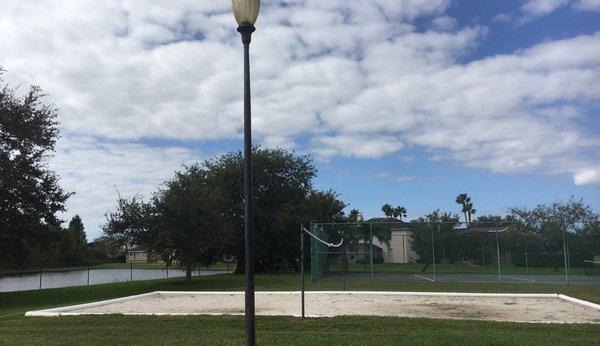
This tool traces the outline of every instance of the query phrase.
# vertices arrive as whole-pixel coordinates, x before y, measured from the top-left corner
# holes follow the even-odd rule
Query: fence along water
[[[600,252],[589,239],[589,231],[598,226],[597,222],[583,223],[579,225],[564,226],[558,223],[548,223],[536,225],[526,225],[515,222],[468,223],[363,222],[338,224],[334,223],[313,224],[306,231],[310,233],[311,277],[313,282],[339,283],[342,289],[350,282],[372,283],[385,282],[441,282],[551,284],[600,284],[600,278],[597,274]]]
[[[172,278],[185,276],[185,271],[174,265],[169,266],[164,263],[110,263],[88,262],[71,262],[67,263],[10,264],[0,264],[0,292],[18,291],[77,286],[83,286],[108,283]],[[194,276],[231,273],[230,262],[218,264],[214,267],[198,267],[193,272]]]

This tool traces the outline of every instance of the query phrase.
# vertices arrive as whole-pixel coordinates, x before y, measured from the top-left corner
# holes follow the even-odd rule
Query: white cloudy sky
[[[577,31],[564,26],[560,35],[544,35],[543,16],[599,16],[599,0],[538,0],[511,2],[494,14],[458,16],[462,5],[450,0],[309,0],[263,1],[252,46],[253,125],[256,141],[266,146],[279,146],[313,154],[322,163],[341,157],[355,160],[397,158],[418,147],[433,161],[449,161],[463,168],[506,174],[569,175],[573,185],[596,187],[600,184],[600,27],[591,25]],[[51,165],[62,176],[62,186],[77,193],[69,203],[69,214],[81,213],[91,236],[96,236],[105,211],[114,206],[117,188],[123,195],[148,194],[182,165],[220,152],[237,149],[242,129],[241,47],[228,0],[117,1],[83,0],[3,0],[0,12],[0,64],[6,71],[2,78],[12,86],[39,84],[59,109],[62,137]],[[533,42],[515,48],[508,45],[491,53],[481,49],[501,26],[505,30],[537,29]]]

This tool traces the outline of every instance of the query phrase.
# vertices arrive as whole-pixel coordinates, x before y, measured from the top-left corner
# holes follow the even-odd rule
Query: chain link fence
[[[161,279],[186,276],[184,271],[175,264],[134,262],[126,263],[84,262],[70,262],[66,263],[48,263],[26,264],[5,263],[0,265],[0,292],[32,290],[38,290],[50,288],[81,286],[121,282]],[[235,264],[231,262],[222,262],[209,267],[197,267],[193,272],[194,276],[231,273],[235,268]]]
[[[598,222],[584,222],[567,226],[559,223],[550,222],[536,225],[527,225],[516,222],[460,223],[373,222],[313,224],[302,233],[310,238],[311,278],[313,282],[339,282],[342,289],[349,282],[369,282],[373,284],[380,282],[428,282],[558,284],[600,284],[600,250],[593,239],[600,233]]]

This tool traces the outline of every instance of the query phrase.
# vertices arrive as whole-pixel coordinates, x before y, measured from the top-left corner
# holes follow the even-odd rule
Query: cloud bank
[[[485,26],[461,26],[445,13],[451,1],[398,0],[344,1],[295,0],[282,2],[264,1],[252,45],[253,125],[257,140],[264,145],[289,147],[327,160],[333,157],[377,158],[393,155],[402,156],[405,149],[416,145],[426,150],[432,160],[449,160],[465,167],[505,173],[570,174],[577,185],[600,184],[600,144],[597,127],[600,88],[600,33],[548,41],[514,52],[469,61],[469,54],[489,33]],[[40,84],[59,108],[63,139],[53,163],[68,188],[78,192],[69,207],[97,221],[115,198],[114,184],[125,194],[150,191],[184,163],[204,157],[192,143],[210,143],[241,138],[242,122],[241,47],[228,1],[130,1],[108,2],[74,0],[31,2],[7,0],[0,15],[0,59],[10,83],[26,85],[31,83]],[[526,2],[520,10],[529,15],[545,15],[568,1],[536,1]],[[593,0],[580,0],[571,6],[591,11],[596,8]],[[426,17],[432,25],[422,30],[414,23]],[[151,144],[158,139],[181,144],[156,147]]]

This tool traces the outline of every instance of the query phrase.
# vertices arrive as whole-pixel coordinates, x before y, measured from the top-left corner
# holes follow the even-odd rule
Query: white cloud
[[[549,14],[560,8],[570,4],[573,9],[580,11],[585,11],[600,12],[600,0],[528,0],[521,6],[520,10],[522,14],[517,21],[518,24],[523,24],[529,21]],[[501,14],[496,17],[497,21],[510,21],[510,17]]]
[[[58,144],[56,154],[50,161],[51,166],[61,177],[60,184],[66,191],[77,192],[67,202],[68,209],[63,218],[67,219],[77,213],[82,217],[88,233],[88,241],[99,235],[99,225],[105,222],[104,214],[110,209],[114,209],[118,197],[117,190],[124,197],[130,197],[139,194],[146,197],[150,197],[160,184],[173,176],[173,172],[182,168],[182,165],[199,161],[203,156],[197,152],[183,147],[172,146],[162,147],[152,147],[141,143],[127,142],[104,142],[90,137],[68,136],[60,140]]]
[[[455,29],[457,25],[457,21],[453,18],[448,16],[441,16],[433,19],[432,24],[434,28],[441,30],[447,31]]]
[[[511,13],[501,13],[495,16],[494,15],[493,21],[496,22],[504,23],[509,22],[513,19],[513,14]]]
[[[291,0],[284,3],[264,0],[252,46],[253,125],[257,141],[269,146],[280,146],[314,154],[325,161],[333,156],[376,158],[401,153],[406,146],[420,146],[435,159],[450,160],[464,166],[503,172],[571,173],[576,184],[598,183],[591,171],[597,172],[600,147],[592,126],[600,96],[600,33],[546,42],[509,54],[498,55],[467,62],[470,51],[485,39],[488,29],[482,26],[460,26],[444,12],[450,5],[450,0],[396,0],[348,1]],[[37,2],[6,0],[0,13],[0,60],[7,71],[4,77],[13,84],[40,84],[60,109],[61,130],[69,136],[63,147],[75,144],[83,148],[59,152],[55,161],[67,187],[80,193],[70,205],[73,212],[83,209],[92,218],[114,202],[113,182],[124,192],[151,191],[182,163],[200,156],[187,148],[150,148],[139,139],[150,139],[218,141],[241,138],[242,122],[241,47],[228,1],[132,1],[110,2],[71,0]],[[523,14],[540,16],[564,5],[566,1],[531,1],[522,6]],[[425,16],[431,27],[416,31],[414,20]],[[592,10],[595,2],[582,0],[572,5]],[[123,177],[106,171],[107,167],[124,167]],[[150,162],[150,170],[139,169],[132,162]],[[79,165],[73,155],[81,156],[86,165]]]
[[[382,171],[375,175],[376,178],[394,180],[394,181],[403,182],[412,181],[416,179],[416,176],[410,175],[398,175],[393,172],[387,171]]]
[[[574,3],[573,2],[573,7],[578,10],[600,12],[600,0],[579,0]]]
[[[316,154],[319,158],[326,159],[333,156],[365,158],[379,158],[398,151],[405,146],[398,138],[391,136],[351,134],[346,135],[330,136],[324,136],[316,137],[313,141],[311,151]]]
[[[574,183],[577,185],[596,184],[600,184],[600,168],[595,168],[597,169],[590,169],[579,172],[574,175]]]
[[[521,9],[524,13],[535,16],[540,16],[545,15],[552,12],[558,8],[567,4],[570,0],[529,0],[521,6]]]

